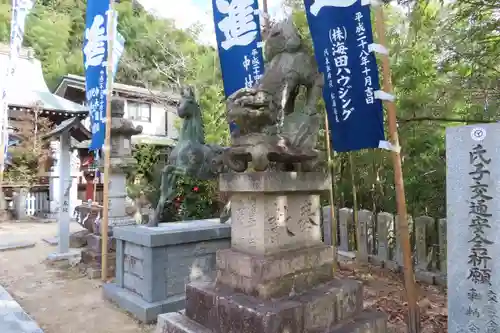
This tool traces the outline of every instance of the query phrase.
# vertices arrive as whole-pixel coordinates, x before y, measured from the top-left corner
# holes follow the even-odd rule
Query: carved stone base
[[[318,332],[339,333],[385,333],[387,329],[387,319],[385,315],[377,312],[363,311],[362,283],[352,280],[334,280],[330,282],[316,287],[299,295],[266,301],[242,294],[234,293],[230,288],[218,287],[213,284],[191,284],[186,287],[186,305],[185,316],[175,313],[163,314],[158,317],[157,332],[168,333],[229,333],[233,332],[250,333],[314,333]]]
[[[92,269],[100,271],[101,267],[102,260],[101,253],[88,249],[83,249],[81,256],[81,262],[88,268],[92,268]],[[108,273],[111,277],[115,275],[116,261],[116,253],[108,253],[107,259],[107,263]]]
[[[333,270],[335,257],[334,248],[324,245],[321,240],[319,217],[319,194],[330,186],[328,175],[317,173],[249,173],[245,174],[225,174],[220,177],[220,189],[232,193],[231,202],[232,236],[230,249],[218,250],[216,257],[217,278],[213,283],[192,283],[186,286],[186,303],[185,314],[174,313],[159,315],[156,333],[363,333],[387,333],[387,318],[383,313],[363,311],[363,283],[353,280],[335,279]]]
[[[386,333],[387,331],[386,316],[378,312],[369,311],[365,311],[353,319],[345,322],[338,325],[327,333]],[[159,315],[157,328],[155,333],[212,333],[215,332],[201,325],[197,322],[179,313],[168,313]],[[313,331],[278,330],[268,331],[248,330],[249,326],[237,331],[242,333],[261,332],[280,332],[278,333],[287,332],[293,332],[316,333]]]
[[[220,178],[220,191],[231,193],[231,245],[233,249],[252,254],[268,255],[323,244],[321,239],[320,198],[321,192],[329,190],[330,180],[328,175],[323,173],[267,172],[259,173],[245,173],[223,174]]]
[[[319,245],[313,247],[290,251],[268,256],[252,255],[243,253],[233,249],[221,250],[217,252],[217,285],[226,285],[237,291],[264,299],[268,299],[300,293],[322,283],[330,281],[333,277],[334,257],[333,248],[325,245]]]
[[[363,310],[363,283],[353,280],[341,280],[333,277],[333,268],[334,252],[332,247],[321,245],[266,255],[247,254],[234,249],[218,250],[216,259],[217,279],[212,283],[192,283],[186,286],[186,306],[184,315],[176,313],[163,314],[158,317],[157,333],[285,333],[387,333],[387,319],[385,314]]]

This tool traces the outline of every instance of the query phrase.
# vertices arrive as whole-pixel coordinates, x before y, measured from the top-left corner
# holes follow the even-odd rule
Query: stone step
[[[387,333],[387,317],[384,313],[372,311],[364,311],[354,318],[331,329],[328,333]],[[180,313],[173,312],[159,315],[156,328],[155,333],[215,333],[220,331],[215,331],[201,325],[195,321]],[[282,327],[273,329],[272,333],[316,333],[325,331],[309,330],[300,327]],[[254,332],[251,326],[252,322],[248,322],[246,326],[238,327],[236,331],[230,331],[243,333]]]
[[[326,332],[337,324],[362,312],[363,301],[362,294],[362,283],[354,280],[343,280],[335,279],[330,282],[317,287],[299,295],[271,300],[264,300],[243,294],[234,293],[232,289],[226,287],[216,286],[212,283],[193,283],[186,286],[186,315],[193,320],[217,333],[241,332],[250,333],[260,333],[293,332]]]
[[[93,250],[85,248],[81,251],[82,255],[82,262],[86,264],[96,264],[100,265],[102,260],[102,254]],[[108,266],[112,266],[114,267],[116,263],[116,252],[108,252],[107,256],[108,262]]]
[[[213,333],[212,331],[202,326],[198,323],[181,314],[176,312],[161,314],[158,317],[155,333]]]
[[[43,333],[43,330],[38,325],[21,307],[0,284],[0,333]]]
[[[329,333],[388,333],[387,322],[387,316],[385,313],[368,310],[361,313],[355,317],[349,320],[344,323],[338,325],[332,329]],[[306,331],[306,333],[316,333],[316,331]]]

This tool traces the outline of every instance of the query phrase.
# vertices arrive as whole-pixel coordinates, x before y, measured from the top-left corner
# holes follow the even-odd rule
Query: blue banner
[[[373,39],[370,15],[370,6],[361,4],[361,0],[304,0],[307,17],[313,41],[317,63],[320,71],[324,74],[325,82],[323,94],[331,130],[332,145],[335,151],[340,152],[352,151],[367,148],[378,148],[380,143],[384,140],[383,109],[381,100],[375,97],[376,92],[380,90],[380,86],[376,59],[372,49]]]
[[[105,138],[106,100],[107,72],[108,44],[108,36],[109,2],[100,0],[87,0],[86,27],[84,35],[83,55],[86,84],[86,96],[91,122],[92,141],[89,150],[96,150],[103,147]]]
[[[262,39],[260,29],[260,24],[257,0],[213,0],[213,8],[216,36],[226,98],[241,88],[254,86],[260,79],[264,71],[264,64],[262,50],[259,46]]]

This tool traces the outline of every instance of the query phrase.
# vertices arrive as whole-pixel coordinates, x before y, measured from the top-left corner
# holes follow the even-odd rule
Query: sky
[[[216,45],[212,9],[212,0],[137,0],[143,5],[146,10],[159,17],[170,18],[174,20],[178,28],[185,29],[197,23],[201,24],[204,28],[200,36],[200,42],[207,44]],[[283,16],[283,0],[268,0],[269,13],[272,18]],[[262,10],[262,0],[259,0],[259,6]]]

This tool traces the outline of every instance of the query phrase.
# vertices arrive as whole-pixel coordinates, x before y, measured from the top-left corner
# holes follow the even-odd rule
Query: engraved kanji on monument
[[[449,128],[446,133],[447,165],[447,222],[450,226],[447,230],[447,251],[449,252],[447,268],[449,329],[450,333],[500,332],[498,312],[499,312],[498,295],[500,291],[500,282],[498,278],[500,265],[496,259],[500,251],[500,186],[500,123]]]
[[[256,173],[254,174],[224,174],[221,178],[221,191],[232,193],[232,208],[235,217],[232,221],[232,247],[243,252],[254,254],[267,255],[297,248],[322,244],[321,232],[320,199],[320,193],[328,188],[330,178],[320,173],[303,173],[302,177],[292,184],[287,178],[288,174],[284,173]],[[317,186],[320,182],[319,189],[310,186]]]

